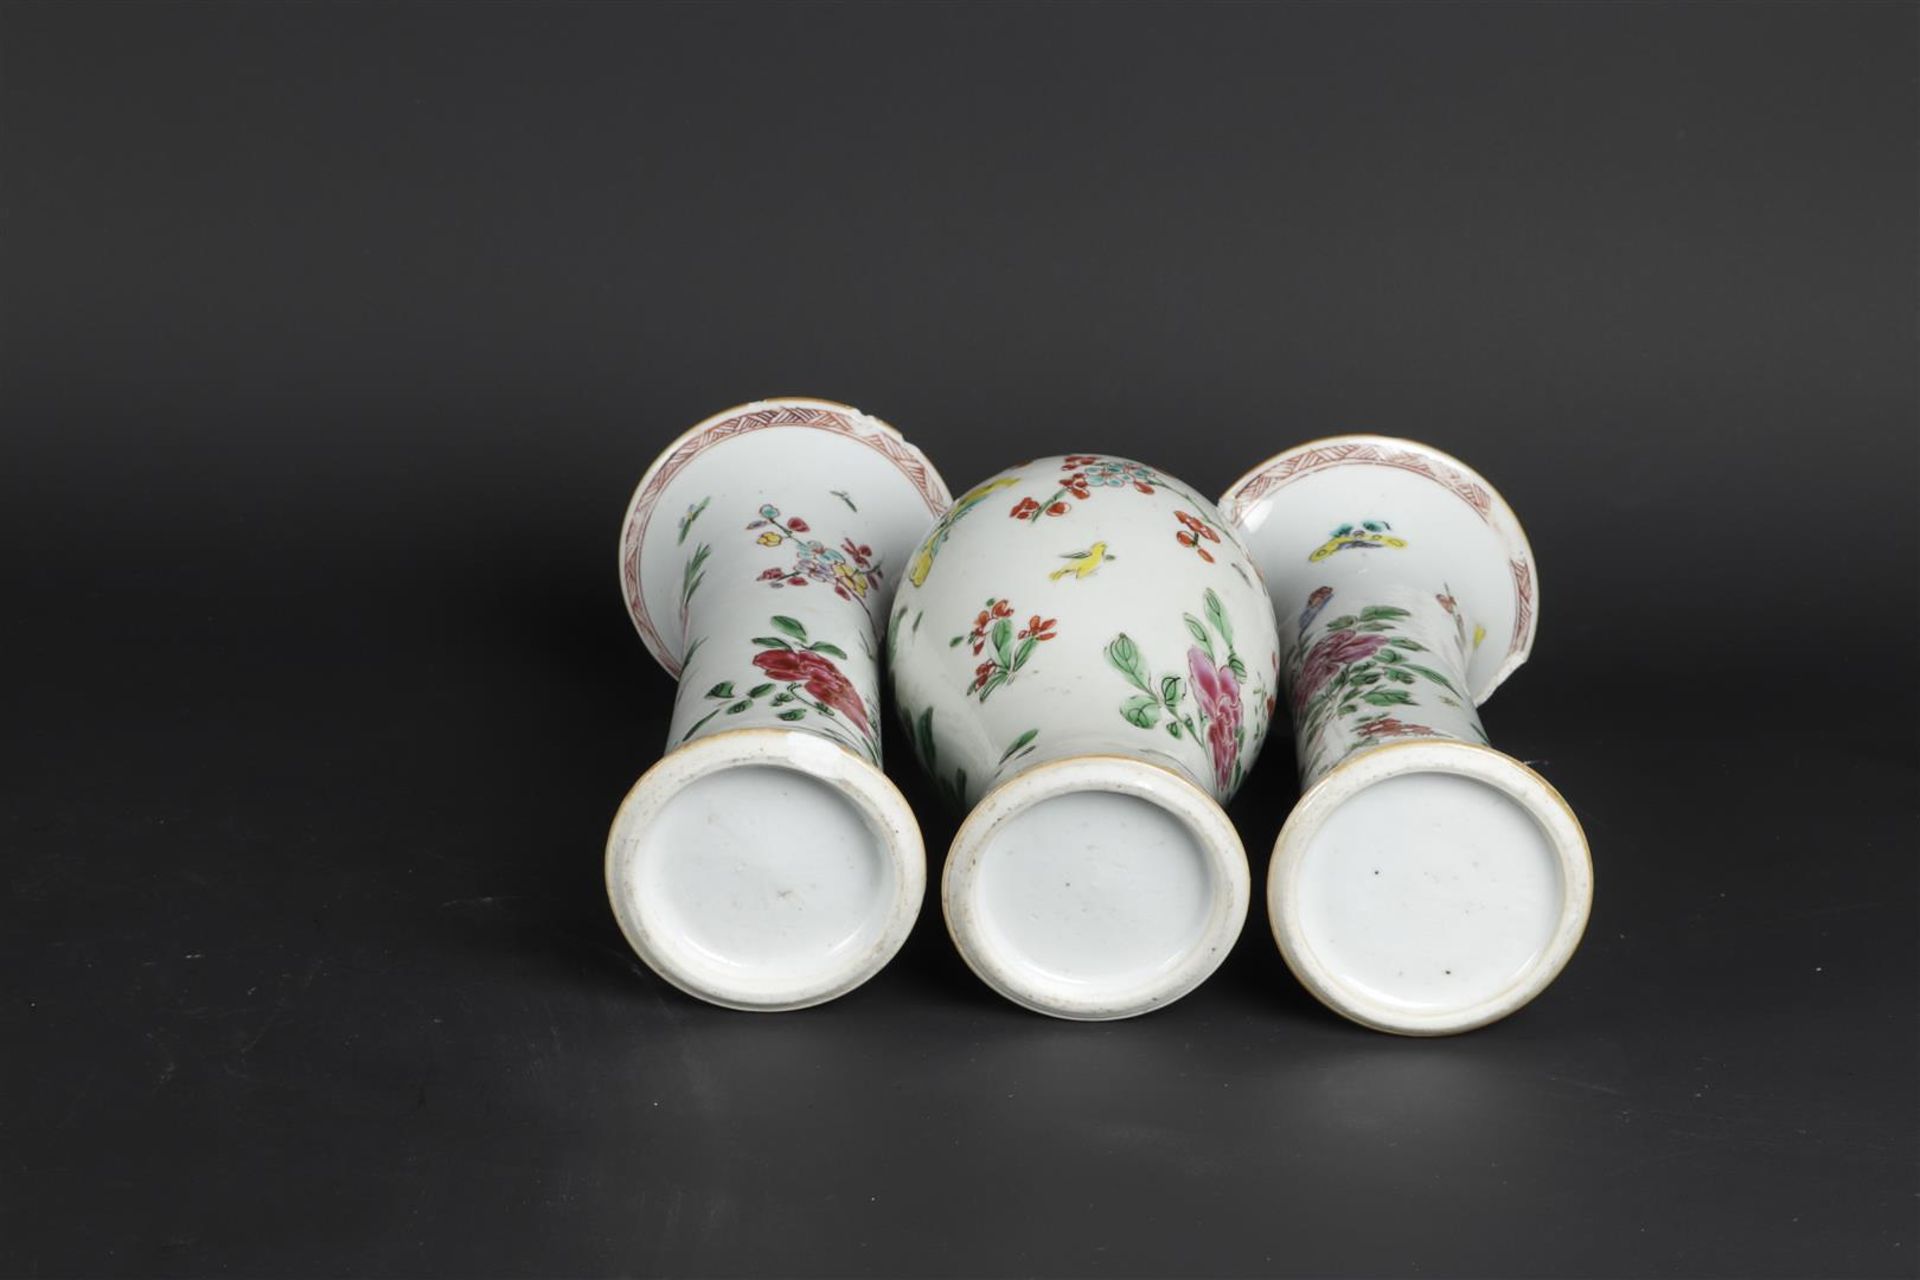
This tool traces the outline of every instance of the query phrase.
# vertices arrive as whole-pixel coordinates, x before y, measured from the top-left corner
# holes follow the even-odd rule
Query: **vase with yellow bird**
[[[1244,850],[1222,807],[1253,767],[1275,708],[1279,657],[1272,608],[1246,553],[1213,504],[1176,477],[1145,462],[1082,452],[1012,466],[969,491],[923,540],[921,551],[887,618],[894,704],[916,753],[942,793],[967,814],[948,856],[941,897],[949,929],[968,964],[994,990],[1031,1009],[1076,1020],[1127,1017],[1165,1006],[1199,985],[1226,955],[1244,920],[1251,892]]]

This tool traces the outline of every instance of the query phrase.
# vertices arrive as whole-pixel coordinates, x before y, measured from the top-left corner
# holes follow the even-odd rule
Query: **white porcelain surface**
[[[957,833],[943,881],[943,903],[950,933],[969,967],[1000,994],[1031,1009],[1065,1018],[1096,1020],[1130,1016],[1164,1006],[1192,990],[1217,968],[1243,927],[1251,889],[1244,849],[1224,812],[1199,788],[1160,765],[1114,756],[1076,756],[1025,769],[988,795]]]
[[[1029,462],[993,477],[963,494],[920,544],[888,621],[896,707],[923,765],[956,807],[973,807],[950,852],[942,892],[949,927],[970,967],[998,991],[1031,1008],[1071,1019],[1127,1017],[1168,1003],[1201,982],[1223,958],[1243,923],[1249,889],[1244,850],[1220,807],[1254,764],[1272,714],[1278,655],[1270,606],[1245,553],[1212,504],[1164,472],[1126,459],[1072,454]]]
[[[660,455],[636,489],[622,528],[619,570],[630,615],[651,652],[679,681],[666,756],[637,782],[615,818],[607,849],[608,893],[623,931],[642,959],[668,982],[714,1003],[746,1009],[795,1009],[844,994],[879,970],[903,943],[924,897],[924,853],[916,821],[880,766],[879,632],[901,568],[933,515],[948,506],[945,487],[924,457],[887,424],[834,402],[784,398],[732,408],[694,427]]]
[[[1529,656],[1538,615],[1538,577],[1518,519],[1486,481],[1456,459],[1422,444],[1371,435],[1315,441],[1274,457],[1230,488],[1221,505],[1261,567],[1280,626],[1281,661],[1304,795],[1277,840],[1267,886],[1274,936],[1292,969],[1322,1001],[1366,1026],[1408,1034],[1445,1034],[1484,1025],[1525,1005],[1554,979],[1576,948],[1591,906],[1591,865],[1580,825],[1557,792],[1529,768],[1491,748],[1476,707]]]

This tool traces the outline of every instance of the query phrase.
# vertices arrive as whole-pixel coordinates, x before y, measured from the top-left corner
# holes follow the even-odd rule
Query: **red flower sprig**
[[[1202,543],[1207,542],[1219,544],[1220,538],[1217,532],[1203,519],[1183,510],[1176,510],[1175,515],[1184,528],[1176,533],[1176,539],[1180,545],[1194,549],[1203,561],[1214,564],[1215,558]]]
[[[1034,614],[1016,630],[1014,609],[1006,599],[991,597],[977,614],[969,631],[950,640],[951,646],[967,645],[975,658],[991,649],[989,658],[977,666],[966,692],[970,695],[978,694],[983,703],[993,690],[1006,683],[1029,661],[1037,645],[1057,637],[1057,619]]]

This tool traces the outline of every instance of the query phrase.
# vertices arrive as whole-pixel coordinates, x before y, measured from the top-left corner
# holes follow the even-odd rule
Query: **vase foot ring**
[[[1103,1020],[1135,1016],[1171,1003],[1205,980],[1225,957],[1243,925],[1250,889],[1244,851],[1227,817],[1207,794],[1165,768],[1122,757],[1080,756],[1036,766],[988,794],[958,831],[948,860],[942,895],[950,931],[969,967],[1000,994],[1030,1009],[1068,1019]]]
[[[806,1007],[841,996],[871,977],[897,952],[917,915],[924,891],[924,854],[917,825],[903,798],[882,773],[830,742],[800,731],[767,729],[718,733],[670,753],[636,783],[614,820],[607,849],[607,887],[621,929],[642,960],[675,987],[710,1002],[738,1009],[773,1011]]]
[[[1506,1016],[1530,1001],[1556,977],[1578,944],[1592,901],[1592,871],[1581,827],[1557,792],[1524,764],[1489,748],[1451,740],[1389,745],[1363,752],[1331,771],[1305,795],[1277,841],[1268,884],[1269,913],[1276,939],[1291,968],[1314,995],[1345,1016],[1376,1029],[1411,1035],[1437,1035],[1469,1030]]]

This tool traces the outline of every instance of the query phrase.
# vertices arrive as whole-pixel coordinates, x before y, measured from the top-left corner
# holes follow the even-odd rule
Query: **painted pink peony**
[[[1361,634],[1344,630],[1331,633],[1316,643],[1303,660],[1292,691],[1293,708],[1296,714],[1303,711],[1310,700],[1340,669],[1371,656],[1387,643],[1386,637],[1378,634]]]
[[[800,651],[769,649],[756,654],[752,662],[773,680],[787,682],[803,682],[805,690],[820,702],[840,712],[866,736],[871,736],[871,727],[865,706],[858,692],[830,660],[816,653]]]
[[[1230,786],[1238,753],[1241,716],[1240,688],[1230,669],[1219,667],[1198,647],[1189,649],[1189,674],[1197,702],[1207,720],[1206,732],[1219,790],[1224,794]]]

